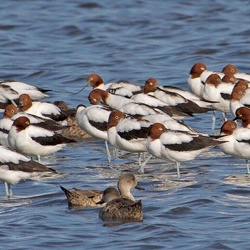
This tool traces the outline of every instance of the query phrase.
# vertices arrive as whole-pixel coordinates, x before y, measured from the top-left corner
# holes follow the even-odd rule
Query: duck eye
[[[117,119],[118,121],[119,117],[118,114],[117,116],[116,114],[115,119]]]

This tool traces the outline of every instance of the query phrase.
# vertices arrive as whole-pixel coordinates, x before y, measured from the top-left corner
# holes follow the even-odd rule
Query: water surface
[[[250,2],[246,0],[228,2],[224,0],[203,1],[166,1],[162,0],[150,1],[63,1],[2,1],[0,8],[1,19],[0,30],[0,75],[2,79],[14,79],[52,90],[51,95],[45,101],[65,100],[72,108],[82,103],[88,105],[87,97],[90,89],[86,89],[77,95],[73,95],[86,83],[86,77],[91,73],[99,73],[106,82],[125,79],[142,86],[147,78],[156,77],[161,85],[171,85],[187,89],[187,78],[192,65],[199,61],[204,62],[210,70],[220,70],[228,63],[235,64],[240,71],[250,73],[249,66],[250,53],[249,40]],[[67,188],[76,187],[84,189],[104,189],[111,185],[116,185],[118,177],[122,171],[131,171],[137,173],[136,156],[126,154],[108,165],[103,142],[91,140],[70,145],[54,156],[44,159],[44,163],[64,174],[61,178],[21,182],[13,188],[14,198],[8,200],[5,196],[3,183],[0,189],[0,224],[1,249],[50,249],[54,247],[58,249],[109,249],[113,248],[150,249],[249,249],[250,211],[250,200],[249,177],[245,176],[245,161],[224,155],[216,148],[192,161],[183,163],[181,169],[181,179],[177,179],[174,164],[155,159],[149,162],[145,170],[145,174],[137,174],[140,183],[146,190],[132,192],[137,199],[142,199],[144,216],[143,223],[128,223],[120,225],[107,225],[98,218],[98,209],[89,208],[85,209],[69,210],[65,197],[59,186],[63,185]],[[211,133],[211,114],[204,114],[187,119],[186,123],[201,132]],[[222,123],[222,118],[218,112],[216,124],[217,131]]]

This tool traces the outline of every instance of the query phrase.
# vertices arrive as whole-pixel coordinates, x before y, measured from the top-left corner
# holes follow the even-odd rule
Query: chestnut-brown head
[[[4,113],[3,118],[10,118],[14,116],[14,115],[18,113],[18,109],[15,105],[11,104],[9,105],[5,108],[5,112]]]

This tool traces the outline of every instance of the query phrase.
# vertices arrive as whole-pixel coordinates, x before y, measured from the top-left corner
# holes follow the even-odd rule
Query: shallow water
[[[187,78],[192,65],[199,61],[203,62],[212,70],[220,70],[228,63],[235,64],[240,71],[250,73],[249,66],[250,53],[249,40],[250,31],[249,24],[250,1],[246,0],[229,2],[224,0],[198,1],[127,1],[15,1],[2,1],[0,8],[1,19],[0,30],[0,75],[2,79],[15,79],[44,88],[52,90],[51,95],[45,101],[65,100],[72,108],[81,103],[88,105],[87,97],[90,89],[86,89],[77,95],[73,95],[85,84],[86,76],[94,72],[100,74],[106,82],[123,79],[142,85],[148,77],[157,77],[160,85],[172,85],[187,89]],[[146,190],[132,192],[137,199],[142,199],[144,216],[143,223],[106,224],[98,218],[98,209],[83,209],[69,210],[65,197],[59,186],[63,185],[67,188],[76,187],[84,189],[104,189],[111,185],[116,185],[119,174],[123,171],[137,172],[136,156],[126,154],[108,165],[103,142],[90,140],[69,146],[54,156],[43,159],[45,164],[64,174],[58,178],[23,182],[13,187],[14,199],[6,199],[2,183],[0,190],[0,249],[75,249],[113,248],[152,249],[249,249],[250,211],[250,177],[246,176],[245,161],[224,155],[218,149],[214,149],[192,161],[183,163],[181,169],[181,178],[177,180],[175,165],[154,159],[147,164],[144,174],[137,174],[140,183]],[[201,132],[210,133],[212,114],[204,114],[187,119],[186,123]],[[216,130],[218,130],[222,122],[221,114],[217,113]]]

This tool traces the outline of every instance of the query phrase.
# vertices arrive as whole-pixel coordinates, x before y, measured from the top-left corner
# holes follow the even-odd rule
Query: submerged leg
[[[246,160],[247,174],[250,174],[249,163],[248,165],[248,160]]]
[[[11,185],[9,184],[8,183],[9,189],[9,197],[11,198],[13,196],[12,189]]]
[[[39,156],[37,156],[39,164],[40,162],[41,164],[41,157]]]
[[[114,160],[117,159],[117,154],[118,154],[117,150],[119,150],[117,148],[113,148],[112,155],[113,153],[113,158]]]
[[[212,124],[212,132],[214,132],[215,126],[216,117],[216,113],[217,112],[213,111]]]
[[[144,168],[147,163],[152,157],[152,155],[150,155],[140,166],[139,170],[137,171],[140,173],[144,173]]]
[[[180,178],[180,168],[179,170],[180,166],[180,162],[176,162],[177,172],[177,177]]]
[[[8,184],[9,183],[5,182],[5,189],[7,197],[9,196],[9,191]]]
[[[109,148],[108,143],[109,142],[105,141],[105,145],[106,149],[107,157],[109,164],[111,161],[111,156]]]
[[[140,166],[141,164],[141,153],[138,153],[138,162]]]

